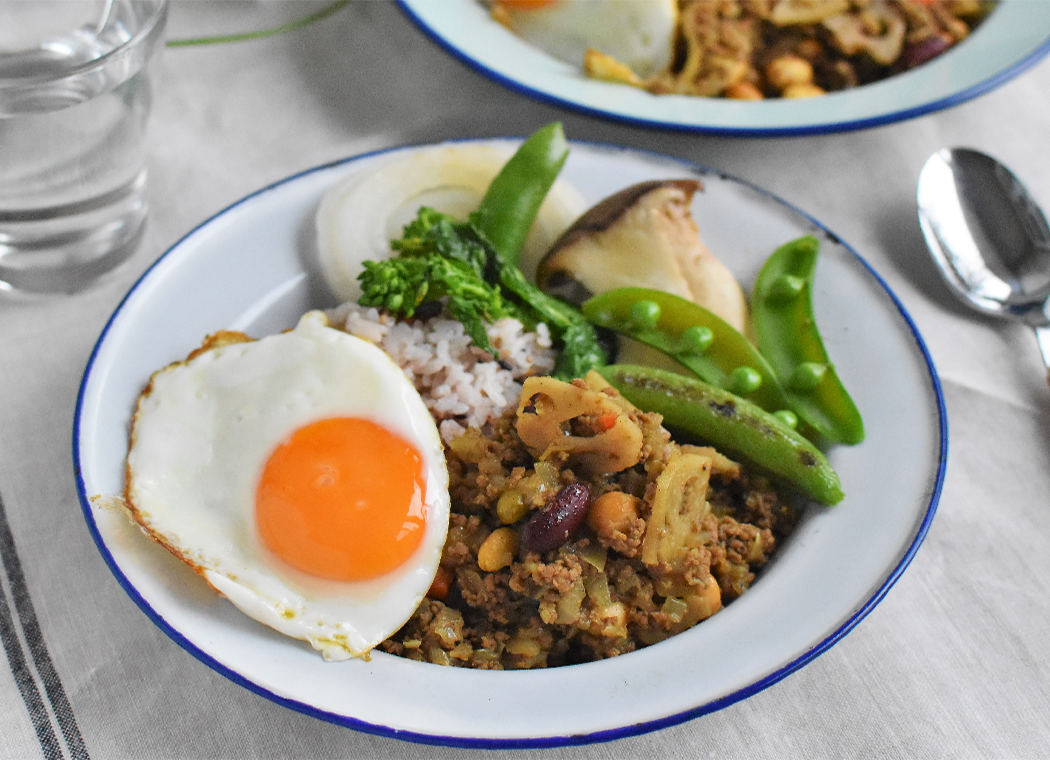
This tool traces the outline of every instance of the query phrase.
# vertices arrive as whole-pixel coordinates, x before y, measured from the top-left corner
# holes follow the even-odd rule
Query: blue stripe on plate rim
[[[106,546],[96,524],[80,467],[80,434],[82,405],[96,357],[112,326],[136,291],[151,275],[154,269],[193,235],[237,207],[307,175],[389,152],[422,147],[426,145],[398,146],[355,155],[301,171],[251,193],[200,223],[162,254],[131,287],[107,321],[89,357],[79,390],[73,423],[72,450],[77,492],[89,531],[101,555],[122,588],[149,619],[179,646],[210,668],[248,690],[296,712],[362,732],[422,744],[475,749],[509,749],[548,748],[607,742],[660,730],[721,710],[768,688],[803,667],[837,643],[880,603],[914,558],[928,532],[936,512],[945,479],[948,450],[948,417],[942,387],[931,355],[917,327],[897,295],[862,256],[818,220],[778,196],[750,182],[691,161],[658,152],[575,139],[571,143],[607,151],[647,154],[658,160],[678,163],[687,171],[715,175],[744,186],[806,219],[826,236],[842,245],[869,273],[885,291],[909,329],[925,363],[930,384],[936,399],[940,448],[937,468],[929,494],[929,501],[911,541],[881,585],[835,631],[790,662],[752,684],[720,698],[659,719],[583,734],[520,738],[494,738],[446,736],[405,731],[322,710],[308,704],[282,697],[239,674],[199,649],[152,608],[121,570]],[[474,142],[468,138],[445,143]]]

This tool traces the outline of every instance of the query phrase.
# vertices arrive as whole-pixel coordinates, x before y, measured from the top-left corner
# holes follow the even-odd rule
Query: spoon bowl
[[[953,293],[969,306],[984,313],[1022,321],[1034,328],[1050,378],[1050,228],[1045,215],[1023,185],[1010,170],[986,154],[966,148],[945,148],[930,156],[919,175],[917,197],[919,219],[928,248],[941,274]]]

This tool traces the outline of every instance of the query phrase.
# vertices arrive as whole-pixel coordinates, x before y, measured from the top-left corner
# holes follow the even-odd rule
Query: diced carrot
[[[442,600],[446,598],[450,590],[453,579],[453,573],[444,567],[439,566],[433,582],[427,594],[430,598]]]
[[[598,419],[597,423],[600,430],[603,432],[607,431],[615,425],[618,414],[613,412],[609,412],[601,415]]]

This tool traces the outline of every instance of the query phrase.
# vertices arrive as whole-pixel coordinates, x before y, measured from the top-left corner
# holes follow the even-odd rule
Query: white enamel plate
[[[809,507],[798,529],[746,595],[695,628],[652,647],[602,662],[529,672],[483,672],[421,664],[376,652],[371,659],[328,664],[305,643],[284,637],[246,617],[214,593],[199,578],[115,514],[91,503],[90,496],[120,493],[129,421],[136,398],[155,369],[182,358],[217,328],[241,329],[257,337],[291,327],[304,310],[332,305],[313,268],[312,217],[325,190],[350,173],[364,171],[387,154],[367,155],[306,171],[253,194],[193,230],[162,257],[130,291],[105,328],[84,374],[75,421],[74,454],[83,512],[100,551],[126,592],[165,633],[204,663],[251,690],[298,711],[359,730],[418,741],[472,747],[546,746],[601,741],[658,729],[719,709],[774,684],[832,646],[878,603],[910,562],[933,518],[944,475],[948,429],[938,379],[920,335],[895,296],[859,256],[809,216],[750,184],[678,160],[609,146],[575,143],[562,176],[592,202],[635,182],[674,177],[700,177],[706,189],[695,198],[694,213],[706,242],[748,288],[765,258],[780,244],[810,232],[822,240],[815,286],[815,308],[830,355],[865,419],[868,439],[856,447],[836,447],[829,452],[847,497],[834,508]]]
[[[811,99],[750,102],[684,96],[654,95],[636,88],[586,79],[579,67],[555,59],[517,37],[490,17],[487,7],[478,0],[398,0],[402,8],[414,22],[445,49],[486,76],[515,91],[571,109],[632,124],[686,131],[741,135],[795,135],[833,132],[871,127],[910,118],[956,105],[993,89],[1032,65],[1050,50],[1050,3],[1039,0],[1004,0],[967,40],[929,63],[880,82]]]

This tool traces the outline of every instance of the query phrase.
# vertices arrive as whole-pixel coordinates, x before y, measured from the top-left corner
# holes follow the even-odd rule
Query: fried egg
[[[677,0],[499,0],[495,5],[497,18],[520,37],[558,59],[577,66],[582,66],[587,49],[593,49],[612,57],[631,68],[639,77],[646,78],[658,73],[671,62],[674,36],[678,15]]]
[[[134,518],[148,534],[185,562],[244,613],[286,635],[308,642],[329,661],[364,655],[403,625],[425,596],[437,572],[449,520],[448,476],[441,442],[434,421],[403,371],[377,346],[329,327],[323,312],[309,312],[292,330],[256,341],[222,344],[154,373],[134,412],[125,479],[125,500]]]

